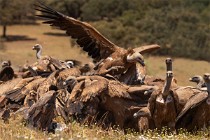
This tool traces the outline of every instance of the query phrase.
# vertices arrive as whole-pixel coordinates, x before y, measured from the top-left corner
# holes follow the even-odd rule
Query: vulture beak
[[[147,107],[145,107],[141,109],[137,112],[133,114],[134,119],[135,118],[142,117],[151,117],[151,114]]]
[[[192,78],[188,78],[190,79],[188,80],[192,82],[194,80]]]
[[[34,47],[33,45],[32,50],[35,50],[35,46]]]
[[[139,58],[136,60],[143,66],[145,66],[144,60],[143,60]]]

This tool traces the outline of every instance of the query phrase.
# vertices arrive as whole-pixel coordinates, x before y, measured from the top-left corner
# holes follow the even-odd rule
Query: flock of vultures
[[[23,115],[22,116],[28,126],[29,125],[45,131],[50,131],[56,127],[56,117],[62,117],[65,123],[71,123],[72,120],[82,123],[93,124],[98,124],[104,128],[115,126],[125,130],[128,128],[142,132],[149,129],[161,129],[165,127],[172,131],[182,128],[192,131],[200,129],[206,129],[210,124],[210,74],[206,73],[202,76],[194,76],[190,80],[197,83],[197,87],[187,86],[181,86],[177,84],[177,80],[173,77],[172,60],[168,57],[165,62],[166,66],[166,78],[162,78],[146,75],[146,67],[144,60],[143,54],[151,52],[160,48],[160,45],[149,45],[131,49],[126,49],[119,47],[108,40],[89,24],[64,15],[40,3],[35,7],[41,14],[36,16],[43,18],[44,22],[65,31],[67,35],[76,40],[77,44],[93,58],[93,63],[83,64],[75,60],[61,60],[48,56],[42,56],[42,46],[38,44],[32,47],[36,52],[37,61],[32,64],[23,65],[19,71],[14,71],[9,60],[2,62],[2,67],[0,75],[1,84],[0,85],[0,116],[6,123],[13,114]]]

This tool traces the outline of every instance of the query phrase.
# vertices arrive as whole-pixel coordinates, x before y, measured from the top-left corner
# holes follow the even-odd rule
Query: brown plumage
[[[55,104],[57,92],[53,91],[49,91],[44,95],[34,104],[30,107],[26,114],[24,118],[28,123],[28,124],[38,128],[39,129],[44,130],[48,130],[48,128],[52,122],[52,121],[55,116]]]
[[[40,84],[37,90],[38,98],[38,99],[48,92],[48,91],[53,90],[57,90],[57,82],[56,78],[57,78],[60,71],[57,70],[55,71],[46,78],[42,83],[43,84]]]
[[[128,86],[117,81],[113,80],[109,80],[103,77],[99,76],[81,76],[76,78],[71,76],[71,77],[67,78],[66,84],[67,83],[74,85],[71,92],[69,100],[66,107],[70,115],[77,114],[82,114],[85,116],[89,115],[94,116],[101,113],[102,110],[108,111],[109,113],[113,114],[114,120],[112,120],[115,124],[122,128],[129,126],[135,127],[129,124],[134,121],[135,121],[132,117],[133,113],[135,113],[142,106],[146,106],[147,101],[149,97],[144,97],[144,92],[155,87],[152,86]]]
[[[13,79],[15,75],[14,72],[13,68],[9,66],[6,66],[2,67],[2,68],[0,72],[0,81],[4,81],[3,82]]]
[[[175,101],[175,102],[177,113],[180,113],[183,108],[189,99],[193,96],[201,92],[201,90],[197,88],[189,86],[185,86],[187,87],[180,87],[174,88],[172,89]]]
[[[56,79],[57,81],[57,86],[59,89],[63,89],[64,88],[63,83],[69,76],[73,76],[77,77],[81,75],[81,71],[77,68],[68,68],[70,69],[65,69],[59,72],[59,73]]]
[[[138,124],[139,132],[143,133],[144,132],[149,129],[153,129],[155,128],[153,119],[152,118],[151,112],[150,111],[148,107],[144,107],[142,108],[137,112],[133,114],[134,118],[138,118]]]
[[[1,100],[3,101],[0,101],[1,106],[3,105],[7,105],[8,108],[8,104],[16,104],[23,105],[24,100],[27,95],[33,90],[34,90],[38,87],[38,83],[41,83],[39,82],[44,81],[39,77],[34,77],[32,78],[28,78],[20,80],[14,87],[9,90],[8,90],[1,95],[1,96],[3,100],[3,96],[6,100],[7,101]],[[16,109],[14,110],[19,109],[18,107],[20,107],[20,106],[13,108]]]
[[[152,129],[149,127],[155,126],[155,128],[160,129],[164,126],[165,126],[172,129],[173,131],[175,128],[175,121],[177,113],[176,114],[176,109],[174,97],[173,92],[171,89],[171,84],[173,79],[172,65],[170,61],[167,61],[169,59],[166,59],[166,71],[167,70],[166,74],[166,78],[165,83],[162,90],[160,89],[157,90],[152,93],[149,99],[147,107],[140,110],[136,113],[134,115],[135,118],[140,117],[139,120],[139,130],[143,132],[143,128],[148,128]],[[148,122],[149,123],[144,123],[143,119],[144,120]],[[147,119],[144,118],[147,117]],[[155,124],[150,124],[153,123]]]
[[[0,87],[1,91],[0,89],[0,95],[1,95],[11,90],[15,87],[16,87],[16,85],[23,79],[21,78],[17,78],[10,80],[2,83],[1,85],[0,83]]]
[[[62,29],[60,30],[65,30],[67,35],[71,36],[74,39],[76,39],[76,41],[80,47],[82,47],[84,51],[88,52],[88,55],[92,57],[97,63],[95,70],[96,70],[96,74],[103,75],[110,74],[114,76],[126,72],[128,68],[136,63],[140,63],[144,68],[144,62],[143,57],[140,53],[145,51],[145,52],[154,50],[160,48],[160,46],[156,45],[151,46],[140,49],[140,51],[132,49],[125,50],[125,49],[119,47],[110,41],[101,34],[93,27],[89,24],[64,15],[48,7],[41,3],[40,2],[38,6],[37,4],[36,10],[41,11],[43,15],[37,15],[40,17],[44,19],[45,19],[45,24],[51,24],[49,25]],[[142,80],[144,79],[139,79]]]
[[[203,78],[207,86],[207,92],[203,91],[193,96],[188,100],[183,109],[178,116],[176,120],[176,128],[185,128],[189,131],[192,131],[197,129],[208,128],[210,125],[210,75],[209,73],[205,73]]]

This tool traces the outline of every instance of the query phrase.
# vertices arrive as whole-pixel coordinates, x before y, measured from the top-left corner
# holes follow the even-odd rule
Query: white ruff
[[[111,57],[109,57],[106,59],[112,61],[114,59]]]
[[[163,100],[162,96],[158,96],[156,99],[156,101],[160,103],[164,103],[164,98]]]
[[[35,67],[32,67],[33,70],[37,70],[39,68]]]

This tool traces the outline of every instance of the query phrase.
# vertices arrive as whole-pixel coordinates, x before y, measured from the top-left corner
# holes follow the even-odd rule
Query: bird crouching
[[[185,105],[182,110],[179,114],[176,119],[176,129],[185,128],[189,131],[194,131],[198,130],[207,129],[210,125],[210,75],[209,73],[205,73],[203,77],[204,80],[207,87],[207,91],[201,91],[190,98]]]
[[[27,110],[27,112],[24,117],[25,120],[27,125],[35,127],[41,130],[49,131],[48,130],[48,129],[50,126],[54,117],[55,117],[55,104],[57,92],[55,91],[49,91],[44,95],[34,104]]]

